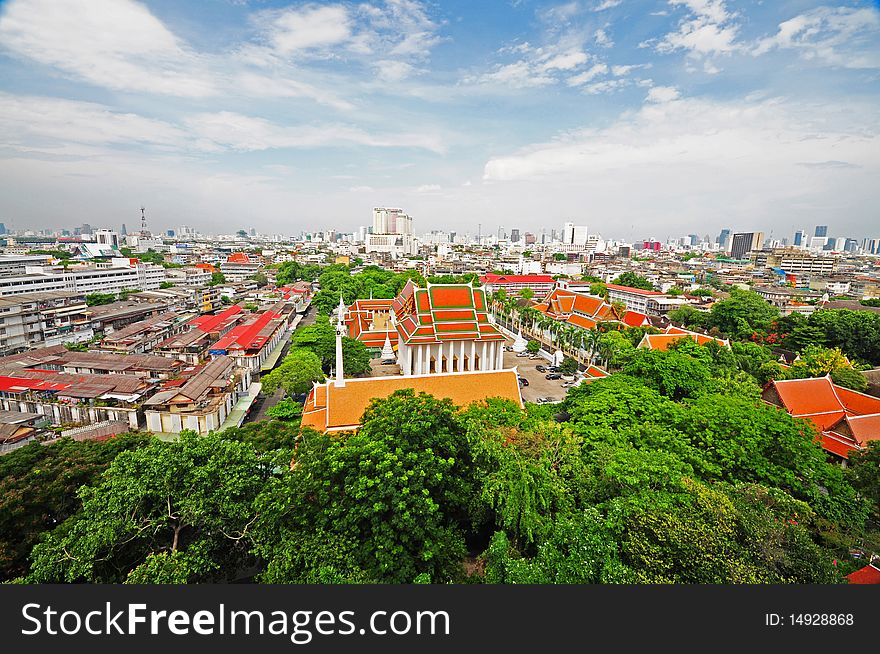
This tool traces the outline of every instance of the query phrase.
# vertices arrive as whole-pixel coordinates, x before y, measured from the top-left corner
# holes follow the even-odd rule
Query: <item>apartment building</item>
[[[64,291],[83,294],[100,293],[115,293],[128,289],[136,289],[145,290],[158,289],[165,278],[165,268],[151,263],[142,263],[135,259],[115,258],[108,264],[98,264],[92,267],[74,268],[66,270],[62,268],[39,266],[27,266],[25,273],[0,277],[0,296],[5,296],[48,291]]]
[[[17,352],[28,348],[89,340],[93,335],[86,313],[87,306],[83,295],[60,292],[43,292],[0,297],[0,356]]]

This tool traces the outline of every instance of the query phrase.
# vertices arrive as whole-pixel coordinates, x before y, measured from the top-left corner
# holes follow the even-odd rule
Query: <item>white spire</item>
[[[344,304],[341,295],[340,297],[339,314],[336,329],[336,356],[335,365],[336,387],[345,387],[344,369],[342,339],[346,332],[346,328],[344,320],[344,316],[346,308]]]
[[[337,324],[344,324],[344,315],[347,308],[344,302],[341,293],[340,298],[339,305],[337,310],[338,312],[338,317]]]
[[[395,359],[395,354],[388,334],[386,334],[385,342],[382,350],[381,355],[382,360],[391,360]]]

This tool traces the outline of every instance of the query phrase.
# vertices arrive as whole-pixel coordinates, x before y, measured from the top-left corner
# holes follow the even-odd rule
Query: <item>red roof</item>
[[[226,260],[226,263],[238,263],[247,264],[251,263],[248,255],[242,252],[236,252],[229,255]]]
[[[52,382],[41,379],[6,376],[0,376],[0,392],[9,392],[13,393],[24,392],[31,390],[46,391],[58,391],[65,390],[73,385],[69,383]]]
[[[880,584],[880,569],[870,564],[846,576],[850,584]]]
[[[254,350],[262,348],[269,339],[270,334],[262,333],[264,328],[274,319],[280,318],[280,314],[267,310],[251,322],[240,325],[234,328],[209,348],[209,351],[226,351],[232,349]]]
[[[212,315],[208,314],[200,316],[191,320],[190,323],[205,333],[210,333],[223,323],[228,321],[234,316],[242,312],[242,307],[238,305],[232,305],[220,313]]]

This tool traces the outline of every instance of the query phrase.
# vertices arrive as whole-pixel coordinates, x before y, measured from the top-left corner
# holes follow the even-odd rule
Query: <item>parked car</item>
[[[525,352],[522,352],[515,355],[520,358],[531,356],[528,354],[530,353]]]
[[[545,366],[540,364],[536,366],[536,370],[539,372],[543,373],[548,372],[548,368]]]
[[[560,367],[558,366],[552,365],[547,367],[548,371],[553,372],[558,372],[560,371]]]
[[[536,403],[540,404],[549,403],[555,402],[554,398],[548,397],[540,397],[536,399]]]
[[[529,381],[525,378],[523,377],[519,377],[518,380],[520,385],[523,386],[529,386]]]
[[[555,373],[550,373],[545,375],[545,379],[550,380],[557,380],[561,379],[562,375],[559,373],[553,372]]]
[[[511,351],[513,350],[512,346],[508,345],[505,345],[504,348],[505,351]]]

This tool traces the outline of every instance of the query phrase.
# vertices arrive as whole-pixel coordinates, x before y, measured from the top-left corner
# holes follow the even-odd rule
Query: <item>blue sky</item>
[[[371,206],[401,206],[414,216],[416,230],[495,231],[499,225],[533,231],[575,221],[608,238],[631,239],[759,228],[780,236],[825,223],[833,236],[880,236],[880,10],[876,1],[820,2],[801,0],[636,0],[428,2],[408,0],[302,3],[259,1],[10,0],[0,7],[0,222],[17,227],[136,224],[141,204],[157,229],[189,224],[207,232],[230,233],[242,227],[283,234],[334,227],[347,231],[369,223]]]

